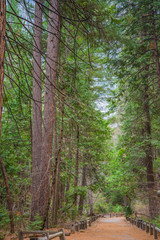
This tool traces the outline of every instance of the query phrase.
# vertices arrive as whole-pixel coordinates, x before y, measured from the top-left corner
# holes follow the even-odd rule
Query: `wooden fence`
[[[113,217],[120,217],[126,215],[123,213],[111,213],[109,214],[110,218]]]
[[[127,221],[128,221],[132,224],[143,230],[144,230],[148,233],[150,233],[150,235],[154,235],[154,239],[158,239],[158,233],[160,233],[160,229],[158,227],[157,228],[155,224],[145,222],[139,219],[128,217],[126,217]]]
[[[72,233],[75,233],[75,231],[78,231],[86,229],[89,226],[100,217],[104,216],[100,214],[99,215],[93,216],[90,217],[85,220],[77,222],[72,223],[70,226],[70,232],[65,234],[64,230],[63,228],[56,231],[35,231],[19,230],[18,233],[19,240],[23,240],[25,234],[26,235],[32,235],[28,237],[31,239],[29,240],[37,240],[35,239],[42,240],[50,240],[59,236],[60,240],[66,240],[65,235],[69,235],[68,236]]]
[[[91,226],[92,223],[98,219],[98,218],[103,216],[102,214],[98,214],[100,215],[92,216],[90,217],[85,220],[77,222],[77,221],[71,224],[70,229],[70,233],[75,233],[75,231],[79,231],[82,230],[87,229],[88,226]]]
[[[24,235],[28,235],[32,234],[32,236],[30,236],[30,239],[33,240],[37,239],[42,240],[48,240],[58,237],[61,239],[59,240],[65,240],[65,236],[64,229],[60,229],[56,231],[31,231],[23,230],[19,230],[18,233],[19,240],[23,240],[23,237]],[[41,237],[37,237],[37,235],[41,235]]]

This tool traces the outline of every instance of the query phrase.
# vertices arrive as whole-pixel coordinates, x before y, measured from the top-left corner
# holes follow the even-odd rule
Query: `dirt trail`
[[[144,231],[128,223],[124,217],[116,217],[114,218],[101,218],[92,224],[92,226],[87,229],[83,232],[77,232],[68,237],[65,238],[68,240],[153,240],[154,238]]]

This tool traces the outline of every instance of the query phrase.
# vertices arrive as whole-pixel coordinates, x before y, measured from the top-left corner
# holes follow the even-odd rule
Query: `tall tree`
[[[0,138],[1,136],[1,132],[2,126],[1,128],[2,118],[3,99],[4,78],[4,68],[5,50],[5,45],[6,27],[6,1],[4,0],[0,0]],[[7,203],[9,212],[10,224],[10,232],[13,233],[14,233],[14,226],[13,217],[12,204],[10,191],[7,174],[6,170],[1,157],[0,158],[0,164],[4,180],[6,189],[7,197]]]
[[[6,27],[6,2],[5,0],[1,0],[0,3],[0,51],[1,49],[0,54],[0,137],[1,135],[1,128],[2,116],[3,100],[3,96],[4,80],[4,65],[5,49],[5,43]]]
[[[88,166],[84,165],[82,169],[82,176],[81,187],[85,187],[87,182],[86,181],[86,176],[87,172],[86,174],[87,167]],[[84,196],[83,192],[80,196],[79,203],[79,211],[80,215],[82,215],[84,207],[85,194]],[[85,160],[84,163],[85,164]]]
[[[41,167],[40,172],[41,170],[40,194],[39,205],[40,211],[40,215],[44,218],[46,218],[46,210],[48,207],[48,203],[50,195],[50,170],[52,158],[53,136],[54,124],[56,120],[55,112],[56,104],[56,79],[57,75],[58,57],[59,44],[60,34],[60,27],[59,4],[59,0],[51,0],[49,8],[48,31],[47,48],[46,69],[45,90],[44,105],[43,128],[42,140]]]
[[[76,155],[75,160],[76,158],[75,167],[75,174],[74,187],[76,188],[78,186],[79,174],[79,135],[80,133],[79,126],[77,126],[76,142],[77,147],[76,148]],[[75,193],[75,198],[74,202],[75,200],[75,205],[77,205],[77,193]]]
[[[31,219],[33,219],[35,215],[39,213],[39,202],[38,202],[40,191],[39,182],[40,184],[40,172],[39,167],[41,164],[42,132],[42,90],[41,69],[41,50],[42,28],[42,0],[37,0],[39,1],[35,1],[35,21],[33,45],[33,113],[32,134],[32,198],[31,215]]]

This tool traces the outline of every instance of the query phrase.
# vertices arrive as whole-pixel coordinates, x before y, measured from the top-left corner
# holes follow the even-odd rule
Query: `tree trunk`
[[[1,132],[2,126],[1,128],[2,118],[3,99],[4,78],[4,68],[5,50],[5,43],[6,25],[6,1],[4,0],[0,0],[0,138],[1,136]],[[9,213],[10,223],[10,232],[13,233],[14,233],[14,225],[13,218],[12,203],[11,198],[10,191],[9,187],[7,174],[2,160],[0,156],[0,162],[2,173],[4,180],[6,189],[7,197],[7,204]]]
[[[153,154],[151,142],[151,125],[149,107],[149,101],[148,90],[149,88],[147,84],[145,84],[144,95],[144,116],[145,116],[144,120],[144,124],[145,142],[145,151],[146,155],[145,160],[146,169],[147,179],[148,192],[149,204],[149,210],[151,218],[153,218],[157,216],[157,212],[154,193],[155,183],[154,179],[153,164]]]
[[[78,185],[78,181],[79,171],[79,126],[77,126],[77,142],[76,157],[75,172],[75,176],[74,185],[75,189]],[[76,192],[74,197],[75,205],[77,205],[77,194]]]
[[[9,187],[7,174],[3,163],[1,157],[0,159],[0,163],[2,172],[4,179],[6,189],[7,195],[7,203],[9,212],[10,224],[10,232],[13,233],[14,233],[14,226],[13,217],[12,204],[10,192]]]
[[[63,136],[64,114],[64,98],[62,98],[61,111],[61,126],[59,139],[58,148],[57,156],[56,156],[54,169],[53,180],[52,189],[53,187],[53,197],[52,214],[52,222],[55,226],[57,223],[58,206],[59,198],[59,187],[60,169],[61,152],[62,148]]]
[[[60,200],[59,198],[60,202],[59,207],[62,208],[63,208],[64,203],[63,205],[65,194],[65,184],[63,183],[61,183],[60,194]]]
[[[3,100],[3,95],[4,79],[4,66],[5,50],[5,42],[6,26],[6,1],[4,0],[0,0],[0,137],[1,135],[1,130],[2,116]]]
[[[82,195],[80,196],[79,205],[79,213],[81,216],[83,212],[84,202],[84,198],[85,200],[84,195]],[[84,164],[82,171],[82,182],[81,186],[83,187],[86,186],[86,167]]]
[[[93,194],[92,190],[89,190],[88,195],[89,203],[90,209],[89,212],[90,210],[89,215],[92,216],[93,214]]]
[[[35,25],[34,32],[33,53],[33,113],[32,134],[32,195],[31,216],[31,220],[34,220],[34,216],[39,213],[39,203],[38,201],[39,197],[39,193],[40,187],[39,189],[40,179],[40,171],[39,167],[41,163],[41,159],[42,137],[42,102],[41,104],[42,98],[42,91],[41,70],[41,49],[42,29],[41,31],[42,25],[42,9],[41,3],[42,5],[42,0],[37,0],[39,1],[35,1]]]
[[[46,71],[45,89],[44,110],[43,128],[42,145],[42,150],[41,157],[42,161],[41,168],[41,176],[40,195],[39,204],[40,210],[40,214],[43,218],[46,222],[46,212],[48,208],[50,196],[50,171],[52,156],[53,136],[54,124],[56,120],[55,112],[56,104],[56,98],[55,91],[57,71],[58,56],[59,44],[59,34],[60,20],[58,14],[59,4],[59,0],[51,0],[50,3],[49,12],[48,33],[47,48]]]

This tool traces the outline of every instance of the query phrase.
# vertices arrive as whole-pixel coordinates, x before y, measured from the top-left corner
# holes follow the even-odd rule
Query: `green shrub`
[[[126,217],[132,215],[132,210],[130,206],[126,206],[128,207],[125,207],[125,215]]]
[[[8,210],[4,207],[1,207],[0,210],[0,229],[5,229],[9,226],[10,222]]]
[[[35,218],[35,220],[30,222],[28,228],[27,226],[27,230],[39,230],[41,227],[43,222],[41,217],[38,215],[37,215],[33,218]]]
[[[99,198],[97,202],[94,206],[94,211],[97,213],[107,213],[107,208],[108,206],[105,200],[105,198],[100,198],[100,200]]]
[[[116,213],[124,212],[124,207],[118,204],[117,203],[114,207],[113,205],[113,212],[118,212]]]
[[[160,228],[160,214],[157,218],[156,217],[154,221],[153,219],[153,223],[156,224],[157,227]]]
[[[114,212],[119,213],[120,212],[124,212],[124,207],[118,204],[114,205],[110,203],[111,204],[108,204],[107,212],[109,213],[110,212]]]

